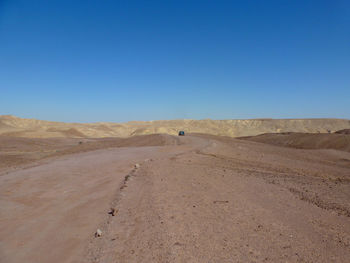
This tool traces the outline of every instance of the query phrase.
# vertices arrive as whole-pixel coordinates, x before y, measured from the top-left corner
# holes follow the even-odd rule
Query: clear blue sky
[[[48,120],[86,122],[101,121],[118,121],[192,118],[196,119],[211,118],[215,119],[336,117],[341,118],[350,118],[350,1],[318,1],[291,0],[267,1],[178,1],[126,1],[22,0],[0,0],[0,113]]]

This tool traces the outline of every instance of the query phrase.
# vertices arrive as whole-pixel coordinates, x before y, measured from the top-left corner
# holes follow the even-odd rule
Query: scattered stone
[[[137,162],[134,166],[135,169],[138,169],[140,166]]]
[[[101,237],[102,235],[102,231],[99,229],[98,228],[95,234],[95,237]]]
[[[124,182],[128,181],[131,176],[129,173],[128,175],[126,175],[124,180],[126,181]]]
[[[112,208],[111,207],[109,214],[112,214],[110,215],[114,216],[118,213],[118,209]]]

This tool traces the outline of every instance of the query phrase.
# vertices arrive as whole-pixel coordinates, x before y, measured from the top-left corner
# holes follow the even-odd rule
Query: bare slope
[[[334,133],[339,134],[350,134],[350,129],[345,129],[337,131]]]
[[[8,115],[4,115],[0,117],[0,135],[16,137],[45,138],[58,137],[75,138],[92,137],[96,138],[107,137],[127,137],[137,135],[155,134],[164,133],[176,135],[179,130],[184,130],[189,133],[202,133],[216,135],[235,137],[244,136],[252,136],[264,133],[296,132],[313,133],[325,133],[345,129],[350,129],[350,120],[342,119],[262,119],[240,120],[178,120],[152,121],[142,122],[136,121],[118,124],[119,123],[72,123],[54,122],[31,119],[24,119]]]
[[[333,149],[346,151],[350,152],[350,134],[341,134],[336,133],[330,134],[322,134],[300,133],[273,133],[271,134],[263,134],[256,136],[243,137],[239,139],[241,139],[281,146],[303,149]]]

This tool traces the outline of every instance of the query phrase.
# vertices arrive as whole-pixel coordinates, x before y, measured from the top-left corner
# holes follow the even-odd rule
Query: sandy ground
[[[179,139],[176,137],[163,134],[156,134],[152,135],[137,136],[126,138],[60,138],[20,138],[16,137],[0,136],[0,174],[15,169],[17,169],[35,165],[37,161],[47,160],[47,159],[51,160],[64,155],[86,152],[95,150],[119,147],[161,146],[179,144]]]
[[[333,149],[350,152],[350,130],[342,130],[335,133],[328,133],[330,134],[322,133],[317,134],[313,133],[295,133],[291,132],[285,133],[273,133],[263,134],[256,136],[240,137],[240,139],[248,140],[258,142],[287,147],[302,149]]]
[[[65,155],[35,160],[31,166],[4,167],[0,174],[0,262],[197,262],[348,262],[350,255],[350,153],[336,150],[306,150],[286,148],[248,141],[205,135],[174,137],[164,135],[159,146],[147,146],[146,142],[136,147],[131,147],[133,142],[118,145],[123,147],[90,149],[81,152],[68,150]],[[119,209],[115,217],[108,213],[111,207]],[[98,228],[102,230],[102,237],[93,237]],[[140,168],[134,168],[134,163],[140,163]]]

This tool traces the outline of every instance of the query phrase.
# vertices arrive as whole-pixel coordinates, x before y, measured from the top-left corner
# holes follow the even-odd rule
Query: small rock
[[[138,169],[140,166],[138,163],[134,165],[134,168]]]
[[[102,231],[99,229],[98,228],[95,234],[95,237],[101,237],[102,235]]]
[[[118,209],[112,208],[111,209],[109,213],[110,214],[113,216],[114,216],[118,213]]]

